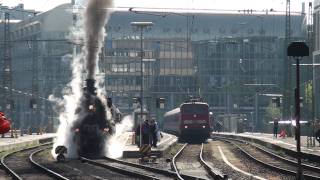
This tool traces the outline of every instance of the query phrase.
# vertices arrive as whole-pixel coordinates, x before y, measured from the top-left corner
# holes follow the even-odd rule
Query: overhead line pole
[[[286,53],[284,55],[284,74],[283,83],[284,87],[283,98],[283,119],[289,119],[293,118],[291,116],[290,109],[292,105],[292,92],[289,90],[292,89],[292,68],[289,57],[285,55]],[[289,44],[291,40],[291,17],[290,0],[286,0],[286,7],[285,26],[285,31],[284,52],[286,52],[286,48]]]
[[[37,129],[38,129],[37,135],[39,132],[41,124],[40,119],[40,101],[38,97],[39,97],[39,92],[38,65],[38,43],[37,41],[33,41],[32,46],[32,95],[30,103],[31,105],[32,110],[31,125],[31,129],[30,133],[34,132],[32,131]],[[33,39],[36,40],[37,36],[35,35],[34,34]]]
[[[3,55],[3,59],[2,78],[2,86],[4,87],[2,95],[2,111],[6,111],[6,116],[14,122],[14,120],[12,116],[12,112],[13,104],[12,93],[11,88],[12,90],[12,59],[11,54],[10,33],[10,16],[8,12],[5,12],[4,33]]]
[[[154,25],[153,24],[152,22],[130,22],[131,26],[138,27],[136,28],[140,29],[140,67],[141,69],[140,74],[141,78],[140,95],[140,112],[141,110],[140,119],[140,123],[139,121],[140,129],[140,143],[139,141],[140,146],[139,146],[141,149],[142,145],[142,129],[143,107],[143,98],[144,100],[143,93],[143,80],[144,82],[143,73],[143,59],[144,55],[143,44],[143,29]]]

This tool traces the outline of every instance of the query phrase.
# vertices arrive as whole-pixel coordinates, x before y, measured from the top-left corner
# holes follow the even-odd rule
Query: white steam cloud
[[[58,98],[53,95],[49,95],[49,99],[56,104],[55,109],[59,115],[59,121],[60,123],[56,134],[57,134],[52,151],[52,156],[56,156],[54,149],[58,146],[62,145],[68,148],[67,156],[69,158],[77,158],[77,150],[76,145],[73,139],[74,135],[74,131],[72,127],[74,123],[78,118],[75,110],[80,106],[80,100],[83,94],[82,90],[83,86],[83,73],[87,72],[87,78],[94,79],[95,73],[99,72],[97,66],[96,68],[99,53],[106,34],[104,28],[111,13],[109,9],[112,5],[112,0],[87,0],[87,7],[84,13],[81,13],[75,25],[71,30],[71,38],[84,41],[85,45],[82,50],[82,53],[76,56],[71,60],[72,76],[71,80],[62,91],[62,98]],[[104,78],[97,78],[97,90],[98,96],[106,105],[105,99],[106,95],[104,87]],[[107,116],[109,120],[111,116]]]
[[[128,131],[132,130],[133,126],[133,120],[132,116],[125,116],[121,122],[121,123],[116,125],[116,134],[110,137],[106,143],[106,150],[107,148],[106,156],[113,158],[118,158],[122,157],[122,153],[124,149],[125,144],[128,139],[120,139],[124,137],[126,138],[128,136],[123,136],[124,133]]]

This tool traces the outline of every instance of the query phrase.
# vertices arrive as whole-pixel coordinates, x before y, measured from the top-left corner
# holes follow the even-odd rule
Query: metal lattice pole
[[[32,55],[32,94],[31,105],[32,111],[31,124],[30,122],[31,128],[31,132],[33,132],[32,128],[33,129],[36,130],[36,129],[40,130],[40,125],[41,127],[40,120],[40,102],[38,96],[39,98],[39,93],[38,74],[38,44],[36,34],[34,37],[33,35],[32,46],[32,50],[33,48]]]
[[[10,33],[10,17],[9,13],[5,12],[4,32],[4,41],[3,52],[3,56],[2,81],[3,96],[2,99],[2,110],[5,111],[7,118],[11,119],[14,123],[14,121],[12,118],[13,99],[12,98],[12,59],[11,54]]]
[[[283,118],[286,119],[291,119],[290,107],[292,104],[292,91],[291,93],[292,85],[292,67],[290,64],[290,59],[286,56],[284,56],[284,76],[283,83],[285,87],[284,88],[283,96],[284,94],[283,105]],[[290,4],[290,0],[287,0],[286,3],[286,10],[285,29],[285,38],[284,47],[287,47],[291,40],[291,15]],[[283,49],[286,50],[286,48]]]

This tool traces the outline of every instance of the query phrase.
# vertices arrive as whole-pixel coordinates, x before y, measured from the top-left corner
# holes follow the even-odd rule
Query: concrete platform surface
[[[278,138],[274,138],[273,135],[274,134],[258,133],[253,133],[249,132],[241,133],[233,133],[221,132],[219,133],[213,132],[214,135],[220,135],[233,136],[237,136],[245,138],[257,139],[271,144],[279,146],[283,148],[290,149],[288,150],[296,151],[296,141],[294,137],[289,137],[281,138],[278,134]],[[307,144],[307,137],[305,136],[301,136],[301,150],[306,153],[309,153],[314,154],[318,156],[320,156],[320,149],[319,144],[316,140],[316,146],[314,147],[308,147]]]
[[[46,142],[52,141],[55,136],[55,133],[50,133],[46,134],[38,135],[34,134],[32,135],[28,135],[20,136],[20,135],[16,138],[12,138],[11,139],[10,134],[6,134],[4,138],[1,138],[0,136],[0,152],[7,151],[18,148],[21,148],[25,146],[36,145],[41,143]]]
[[[168,149],[178,141],[178,139],[176,136],[165,133],[162,132],[163,136],[163,138],[161,138],[160,142],[157,143],[157,147],[156,148],[152,147],[151,152],[154,155],[158,157],[162,157],[164,153],[166,153]],[[123,158],[136,158],[140,157],[139,149],[137,145],[135,144],[133,144],[133,132],[127,132],[123,134],[121,138],[125,141],[123,141],[125,144],[123,154]]]

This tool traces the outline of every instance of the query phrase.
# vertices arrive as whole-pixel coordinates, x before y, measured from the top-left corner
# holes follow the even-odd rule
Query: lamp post
[[[301,156],[301,152],[300,133],[300,73],[299,60],[300,60],[305,56],[309,56],[309,47],[303,42],[292,42],[288,47],[287,51],[287,55],[295,58],[296,60],[296,79],[295,98],[295,102],[296,114],[295,112],[296,120],[296,131],[295,135],[296,139],[297,155],[298,166],[297,171],[296,179],[302,179],[302,175]]]
[[[139,29],[140,29],[140,57],[141,75],[141,80],[140,97],[140,122],[139,120],[140,128],[140,136],[139,140],[140,148],[142,145],[142,123],[143,105],[143,29],[154,25],[153,24],[152,22],[130,22],[131,26],[136,27]]]

